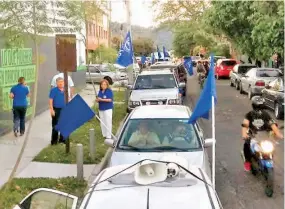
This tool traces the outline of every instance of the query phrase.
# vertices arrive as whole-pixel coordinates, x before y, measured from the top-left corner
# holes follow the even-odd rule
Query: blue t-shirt
[[[112,101],[112,102],[99,102],[99,110],[103,111],[106,110],[113,109],[113,98],[113,94],[112,90],[108,88],[109,89],[106,89],[103,93],[102,90],[99,91],[98,96],[99,97],[103,99],[111,99]]]
[[[29,94],[29,90],[28,87],[22,84],[17,84],[11,88],[10,93],[13,93],[14,95],[13,103],[13,107],[26,107],[28,106],[27,95]]]
[[[53,99],[53,107],[58,108],[63,108],[65,105],[65,98],[64,91],[62,91],[57,87],[50,89],[49,99]]]

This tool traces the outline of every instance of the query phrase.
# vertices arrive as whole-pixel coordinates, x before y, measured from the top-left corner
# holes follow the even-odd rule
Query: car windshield
[[[222,61],[222,65],[227,66],[233,66],[237,64],[236,61],[232,60],[228,60],[230,61]]]
[[[147,89],[160,89],[173,88],[177,88],[177,85],[174,78],[173,74],[158,74],[156,75],[142,75],[138,76],[136,81],[134,89],[136,90]]]
[[[243,74],[247,73],[250,69],[256,67],[254,66],[239,66],[239,68],[238,73]]]
[[[201,149],[201,145],[196,127],[191,124],[188,124],[188,119],[166,119],[130,119],[127,123],[120,138],[117,148],[123,150],[131,151],[152,152],[175,151],[189,151],[194,150]]]
[[[277,70],[257,70],[256,75],[258,77],[277,77],[281,75],[281,73]]]

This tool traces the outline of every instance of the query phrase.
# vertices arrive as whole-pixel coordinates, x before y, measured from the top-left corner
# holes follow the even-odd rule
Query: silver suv
[[[148,105],[178,105],[182,103],[182,101],[179,92],[179,88],[185,87],[185,83],[179,83],[178,85],[176,78],[171,70],[164,70],[160,69],[158,70],[144,71],[138,75],[133,86],[129,85],[128,87],[131,91],[128,104],[127,112],[129,113],[135,108],[139,106]]]

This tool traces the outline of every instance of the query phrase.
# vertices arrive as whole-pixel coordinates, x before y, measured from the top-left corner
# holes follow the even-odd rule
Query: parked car
[[[178,84],[176,79],[174,73],[169,70],[161,70],[157,71],[144,71],[139,74],[136,79],[134,85],[127,85],[131,92],[127,109],[128,113],[138,106],[149,105],[157,105],[161,104],[166,105],[172,105],[181,104],[181,98],[179,95],[179,87],[185,87],[185,83],[180,83]]]
[[[233,69],[233,68],[237,63],[237,61],[233,59],[219,59],[217,62],[216,67],[215,65],[216,78],[219,79],[220,77],[224,77],[229,78],[230,73]]]
[[[192,113],[187,106],[177,105],[161,105],[153,106],[142,106],[137,108],[132,111],[124,123],[117,140],[109,139],[105,139],[105,144],[114,148],[108,164],[109,166],[113,166],[125,164],[131,164],[144,159],[160,160],[164,154],[173,154],[185,158],[191,166],[192,165],[197,166],[206,172],[210,177],[211,175],[207,152],[206,152],[205,148],[211,146],[213,142],[212,139],[204,139],[203,131],[197,122],[193,125],[187,123]],[[132,146],[128,143],[133,133],[135,133],[139,128],[141,122],[144,122],[148,124],[148,129],[157,135],[161,143],[157,146]],[[181,135],[179,140],[173,140],[169,144],[165,144],[165,140],[172,140],[172,135],[177,129],[179,126]]]
[[[281,75],[281,73],[279,69],[271,68],[251,68],[246,74],[241,77],[240,86],[240,92],[241,94],[246,93],[248,93],[248,97],[250,100],[253,96],[257,95],[261,95],[264,88],[269,82],[274,80]]]
[[[263,97],[265,101],[265,105],[269,108],[273,110],[274,110],[275,116],[278,119],[283,119],[284,117],[284,78],[282,77],[280,77],[268,83],[262,91],[262,97]]]
[[[213,56],[214,60],[215,65],[219,59],[228,59],[224,56]],[[209,61],[211,61],[211,57],[209,57]]]
[[[155,169],[154,177],[142,177],[136,173],[142,174],[143,166],[138,167],[127,165],[118,166],[105,169],[99,173],[88,190],[82,201],[79,201],[79,197],[52,189],[40,188],[33,191],[22,200],[14,209],[21,209],[19,208],[31,209],[36,208],[41,209],[46,208],[85,209],[150,209],[154,208],[171,209],[187,209],[191,208],[200,209],[221,209],[223,208],[216,192],[213,188],[210,178],[203,170],[193,166],[186,166],[187,172],[178,168],[176,172],[182,173],[175,177],[167,177],[168,168],[166,163],[160,163],[155,165],[161,172]],[[144,180],[142,185],[142,179],[147,179],[148,183]]]
[[[236,65],[235,65],[233,69],[230,73],[230,86],[234,86],[238,91],[239,89],[241,76],[248,72],[251,68],[256,68],[256,66],[252,64],[238,64]]]
[[[122,72],[114,67],[113,70],[115,71],[110,71],[112,70],[112,66],[107,64],[103,65],[97,64],[92,64],[87,67],[86,78],[86,82],[88,83],[92,83],[92,81],[95,83],[101,83],[99,82],[103,79],[107,79],[110,83],[111,84],[116,81],[126,80],[127,78],[127,74],[124,72]],[[90,71],[90,75],[89,73]]]

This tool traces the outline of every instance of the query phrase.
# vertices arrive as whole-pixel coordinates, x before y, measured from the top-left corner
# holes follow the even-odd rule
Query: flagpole
[[[213,188],[215,191],[215,150],[216,146],[215,131],[215,100],[213,95],[212,97],[212,137],[214,142],[212,148],[212,182]]]

